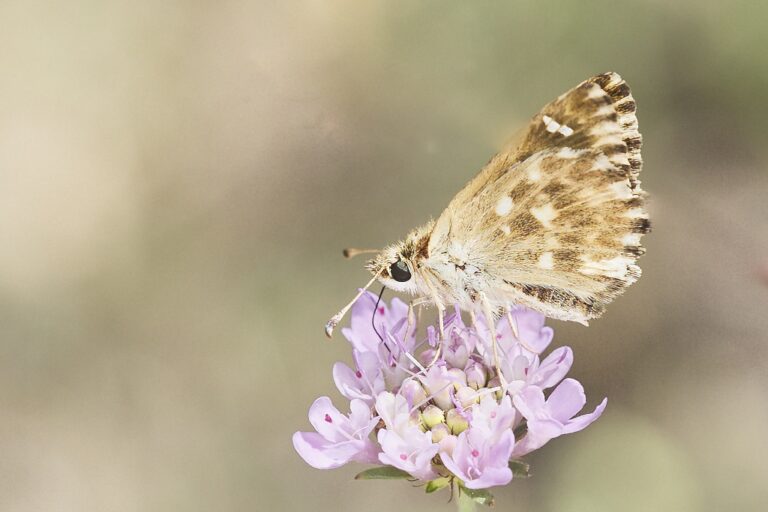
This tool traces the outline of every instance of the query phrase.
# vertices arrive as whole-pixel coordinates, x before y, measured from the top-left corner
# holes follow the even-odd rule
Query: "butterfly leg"
[[[403,344],[407,338],[409,332],[411,328],[418,325],[418,320],[419,319],[415,318],[414,311],[415,307],[419,307],[431,300],[427,297],[420,297],[410,301],[408,309],[406,329],[403,338]],[[421,309],[420,307],[418,311],[420,316]]]
[[[445,339],[444,323],[445,309],[446,309],[433,285],[430,277],[425,275],[424,280],[431,294],[428,300],[435,304],[435,305],[438,310],[438,329],[439,333],[438,340],[438,345],[435,351],[435,354],[432,360],[427,367],[428,369],[438,361],[442,351],[442,345]]]
[[[490,303],[485,294],[481,293],[480,298],[489,333],[491,338],[491,342],[493,353],[495,368],[501,384],[502,388],[506,390],[507,383],[501,371],[495,322],[493,312]]]
[[[431,362],[427,365],[427,369],[431,367],[439,360],[442,350],[442,346],[445,338],[444,327],[444,323],[445,307],[439,302],[435,302],[438,309],[438,316],[439,332],[437,346],[436,350]]]
[[[507,320],[514,335],[516,339],[520,344],[524,348],[529,351],[533,353],[538,355],[540,352],[534,349],[529,345],[520,337],[517,323],[511,313],[511,307],[505,308],[505,313]]]

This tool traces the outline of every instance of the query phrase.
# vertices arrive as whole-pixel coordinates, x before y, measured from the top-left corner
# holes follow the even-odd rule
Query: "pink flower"
[[[327,469],[339,467],[350,461],[373,463],[377,462],[378,447],[368,438],[378,421],[378,417],[372,417],[370,408],[363,400],[352,400],[350,404],[351,412],[348,416],[343,415],[332,404],[328,397],[320,397],[311,406],[309,412],[309,420],[317,432],[296,432],[293,436],[294,447],[301,457],[310,465],[319,469]]]
[[[432,458],[438,453],[439,445],[432,442],[432,432],[423,432],[418,426],[410,425],[398,431],[380,429],[377,437],[383,451],[378,456],[381,463],[390,465],[407,472],[417,478],[426,481],[436,478],[437,474],[432,468]]]
[[[428,395],[434,400],[437,405],[444,409],[452,407],[453,402],[450,393],[451,389],[454,384],[466,385],[466,381],[462,382],[461,377],[457,372],[451,372],[446,364],[435,364],[419,377],[420,381]]]
[[[445,467],[464,482],[464,486],[470,489],[478,489],[501,485],[505,485],[511,481],[513,474],[509,467],[509,460],[513,450],[514,440],[512,431],[507,429],[496,439],[486,437],[482,431],[470,429],[459,435],[451,454],[441,451],[441,458]]]
[[[406,355],[414,350],[415,344],[415,326],[410,329],[406,336],[408,306],[397,298],[393,299],[389,308],[384,302],[380,302],[375,312],[376,296],[370,293],[366,293],[355,303],[351,313],[351,327],[342,329],[342,333],[352,345],[355,353],[360,354],[372,354],[376,357],[386,384],[390,389],[399,386],[408,375],[406,369],[410,367],[410,362]],[[372,318],[378,333],[372,328]],[[383,339],[379,338],[379,333]]]
[[[446,319],[445,329],[446,338],[443,348],[443,358],[451,367],[456,368],[464,369],[469,361],[469,358],[475,348],[476,342],[476,335],[465,325],[457,308],[455,313]]]
[[[296,432],[293,437],[294,446],[301,457],[315,468],[335,468],[352,461],[391,466],[385,473],[397,475],[393,467],[422,482],[435,480],[431,488],[448,483],[454,476],[468,489],[479,489],[506,484],[511,480],[510,459],[529,453],[556,437],[583,429],[601,415],[605,401],[592,413],[574,417],[584,406],[586,399],[581,385],[573,379],[564,379],[573,364],[573,351],[567,347],[557,348],[547,355],[539,355],[551,343],[553,331],[544,325],[544,316],[524,308],[515,308],[511,314],[519,329],[518,339],[505,316],[496,323],[501,375],[496,367],[487,330],[482,322],[475,328],[465,324],[458,310],[447,318],[444,328],[446,338],[438,348],[437,328],[429,325],[421,339],[416,339],[416,325],[406,331],[408,307],[397,298],[374,309],[377,297],[366,292],[352,308],[351,327],[342,330],[352,346],[353,364],[335,363],[332,376],[341,395],[350,401],[350,415],[342,415],[325,396],[317,399],[310,409],[309,418],[316,432]],[[526,432],[516,441],[514,431]],[[371,326],[372,317],[381,339]],[[543,393],[554,388],[547,399]]]
[[[386,388],[382,369],[377,356],[369,352],[359,352],[353,349],[353,356],[356,362],[356,371],[352,369],[344,363],[338,362],[333,366],[333,377],[337,387],[342,395],[350,400],[357,399],[363,400],[369,405],[373,404],[377,395]]]
[[[559,347],[541,361],[538,355],[528,353],[520,353],[516,355],[508,354],[501,365],[502,372],[508,384],[507,392],[514,395],[530,385],[545,389],[551,388],[561,381],[570,369],[573,363],[573,351],[568,347]]]
[[[498,347],[510,359],[522,354],[527,355],[540,354],[548,347],[552,340],[554,333],[550,327],[544,325],[545,317],[537,312],[520,306],[512,308],[510,315],[517,326],[519,338],[515,337],[508,318],[504,316],[497,321],[496,328]],[[477,337],[480,342],[480,351],[487,365],[493,364],[493,354],[486,322],[484,316],[479,315]],[[526,347],[534,349],[534,353],[530,352]]]
[[[498,439],[506,431],[511,429],[516,422],[517,416],[517,412],[512,405],[512,399],[508,396],[504,396],[499,403],[494,396],[485,395],[480,401],[472,410],[472,420],[470,424],[472,430],[480,431],[488,439]]]
[[[514,455],[521,456],[541,447],[550,440],[565,434],[577,432],[583,429],[600,417],[607,404],[607,398],[602,401],[592,413],[574,417],[586,404],[586,399],[582,385],[578,381],[569,378],[563,381],[551,394],[546,400],[541,389],[534,386],[528,387],[514,397],[514,405],[527,420],[527,434],[515,448]]]
[[[383,392],[376,399],[376,409],[384,423],[385,428],[380,429],[378,433],[378,440],[382,450],[378,457],[381,462],[403,470],[422,480],[429,480],[437,476],[432,467],[431,459],[435,456],[439,448],[437,444],[433,443],[431,432],[425,432],[420,429],[417,416],[411,415],[408,403],[405,397],[387,392]]]

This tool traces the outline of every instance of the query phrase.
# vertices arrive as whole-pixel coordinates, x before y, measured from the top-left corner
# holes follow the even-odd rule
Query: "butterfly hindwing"
[[[582,321],[599,316],[605,305],[639,277],[640,270],[634,263],[643,252],[639,238],[650,229],[638,176],[641,164],[640,138],[634,113],[635,105],[628,87],[617,74],[607,73],[587,80],[543,108],[532,120],[521,142],[514,151],[499,154],[457,195],[437,221],[429,239],[429,255],[445,254],[448,259],[467,261],[483,273],[484,278],[473,281],[495,304],[522,303],[554,318]]]

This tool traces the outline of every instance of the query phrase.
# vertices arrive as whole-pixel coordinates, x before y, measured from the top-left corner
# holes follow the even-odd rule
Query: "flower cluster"
[[[366,292],[352,309],[351,327],[341,331],[353,347],[353,367],[336,362],[332,375],[341,394],[350,401],[348,415],[339,411],[327,396],[318,398],[310,407],[309,419],[316,432],[296,432],[293,437],[294,448],[309,465],[322,469],[335,468],[352,461],[391,466],[423,482],[457,481],[465,489],[481,489],[508,484],[514,475],[510,463],[561,435],[580,431],[598,418],[606,407],[606,399],[591,413],[576,416],[587,402],[580,382],[565,377],[574,359],[570,347],[558,347],[542,359],[539,355],[549,346],[554,334],[539,313],[518,307],[495,324],[501,376],[495,366],[489,331],[481,316],[476,329],[465,324],[458,310],[444,321],[445,338],[439,345],[437,331],[432,325],[419,341],[408,323],[408,307],[398,299],[376,306],[376,296]]]

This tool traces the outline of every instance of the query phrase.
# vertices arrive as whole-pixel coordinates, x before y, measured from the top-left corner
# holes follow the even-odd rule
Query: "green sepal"
[[[451,484],[451,480],[449,477],[441,477],[430,481],[426,483],[425,489],[426,493],[432,493],[436,491],[444,488]]]
[[[509,467],[513,474],[513,478],[527,478],[531,476],[530,471],[530,465],[522,460],[509,460]]]
[[[464,493],[477,503],[491,507],[494,506],[495,502],[493,495],[488,491],[484,489],[469,489],[460,484],[460,492]]]
[[[356,475],[354,480],[373,480],[382,479],[386,480],[401,479],[413,479],[413,477],[408,473],[392,466],[381,466],[379,467],[375,467],[361,472]]]

